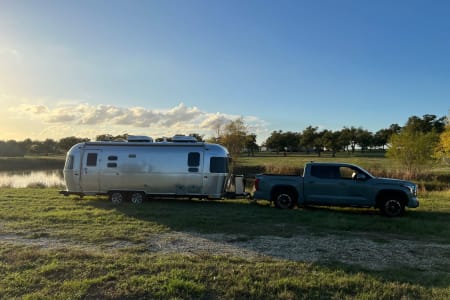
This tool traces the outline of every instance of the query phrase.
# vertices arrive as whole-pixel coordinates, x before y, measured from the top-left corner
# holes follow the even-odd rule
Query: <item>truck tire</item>
[[[124,193],[116,191],[117,192],[110,192],[109,194],[109,198],[112,203],[116,205],[120,204],[124,201],[125,197]]]
[[[395,197],[386,197],[381,203],[380,209],[382,213],[383,214],[389,217],[396,217],[400,216],[404,213],[405,207],[405,206],[404,202],[400,200]]]
[[[142,203],[145,198],[145,194],[142,192],[132,192],[130,196],[130,199],[131,203],[138,205],[138,204],[142,204]]]
[[[293,207],[295,203],[294,204],[294,199],[293,194],[289,191],[279,190],[274,193],[274,198],[273,196],[275,206],[280,209],[289,209]]]

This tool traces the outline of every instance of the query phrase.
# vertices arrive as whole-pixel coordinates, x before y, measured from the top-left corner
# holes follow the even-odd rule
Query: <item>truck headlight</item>
[[[406,185],[402,185],[405,187],[409,189],[411,194],[414,196],[417,196],[417,185],[415,184],[408,184]]]

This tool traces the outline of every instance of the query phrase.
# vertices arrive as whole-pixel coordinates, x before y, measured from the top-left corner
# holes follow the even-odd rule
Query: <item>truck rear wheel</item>
[[[142,204],[142,203],[145,198],[145,194],[142,192],[132,192],[130,196],[130,201],[134,204]]]
[[[124,193],[120,192],[110,192],[109,194],[109,198],[112,203],[117,205],[122,203],[124,201],[125,197]]]
[[[275,192],[273,197],[274,201],[276,207],[282,209],[288,209],[293,207],[295,203],[294,202],[294,198],[292,193],[288,191],[284,191],[280,190]]]

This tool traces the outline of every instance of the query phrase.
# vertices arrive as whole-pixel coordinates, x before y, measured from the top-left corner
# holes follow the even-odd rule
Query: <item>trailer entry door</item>
[[[81,187],[82,192],[99,192],[100,178],[100,170],[101,154],[101,150],[87,150],[84,154],[83,159],[80,179]]]

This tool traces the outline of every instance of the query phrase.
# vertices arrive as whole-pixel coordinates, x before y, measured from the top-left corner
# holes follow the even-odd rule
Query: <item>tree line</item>
[[[280,130],[272,132],[270,136],[260,145],[271,151],[280,153],[304,151],[308,153],[315,152],[319,157],[324,150],[331,151],[333,156],[340,151],[354,152],[358,149],[362,151],[368,151],[374,149],[385,149],[388,144],[394,145],[398,149],[412,148],[412,145],[396,146],[396,144],[409,140],[413,143],[417,143],[422,137],[419,132],[431,139],[424,144],[437,146],[440,135],[446,130],[447,121],[446,117],[439,118],[435,115],[427,114],[422,117],[411,116],[403,127],[397,124],[392,124],[387,128],[381,129],[374,133],[362,128],[353,126],[334,131],[326,129],[320,131],[318,127],[309,126],[299,133],[290,131],[284,132]],[[29,139],[22,141],[11,140],[7,141],[0,141],[0,156],[49,155],[66,153],[75,143],[89,141],[89,138],[64,137],[58,141],[49,138],[44,141],[37,141]],[[207,139],[207,141],[221,144],[227,147],[233,156],[246,150],[250,156],[261,147],[256,143],[257,135],[249,131],[242,117],[217,127],[217,136]],[[102,134],[96,137],[96,141],[126,140],[127,134],[120,135]],[[189,135],[200,141],[204,141],[203,135],[193,133]],[[446,152],[442,150],[441,158],[447,156]],[[162,141],[161,137],[155,141]],[[399,137],[406,136],[400,140]],[[391,156],[394,156],[391,149]],[[446,149],[444,144],[442,149]]]
[[[437,116],[427,114],[421,118],[416,116],[410,117],[403,127],[397,124],[392,124],[387,128],[381,129],[374,133],[360,127],[357,128],[353,126],[344,128],[336,131],[326,129],[319,131],[318,127],[309,126],[301,132],[293,132],[273,131],[263,145],[269,149],[276,152],[285,151],[294,152],[303,151],[308,153],[314,151],[320,156],[323,151],[327,150],[331,152],[333,157],[338,151],[349,151],[354,152],[358,147],[362,152],[374,149],[380,149],[384,150],[389,143],[392,136],[397,135],[405,128],[410,129],[415,132],[434,132],[438,135],[444,131],[446,123],[446,117],[437,118]]]

